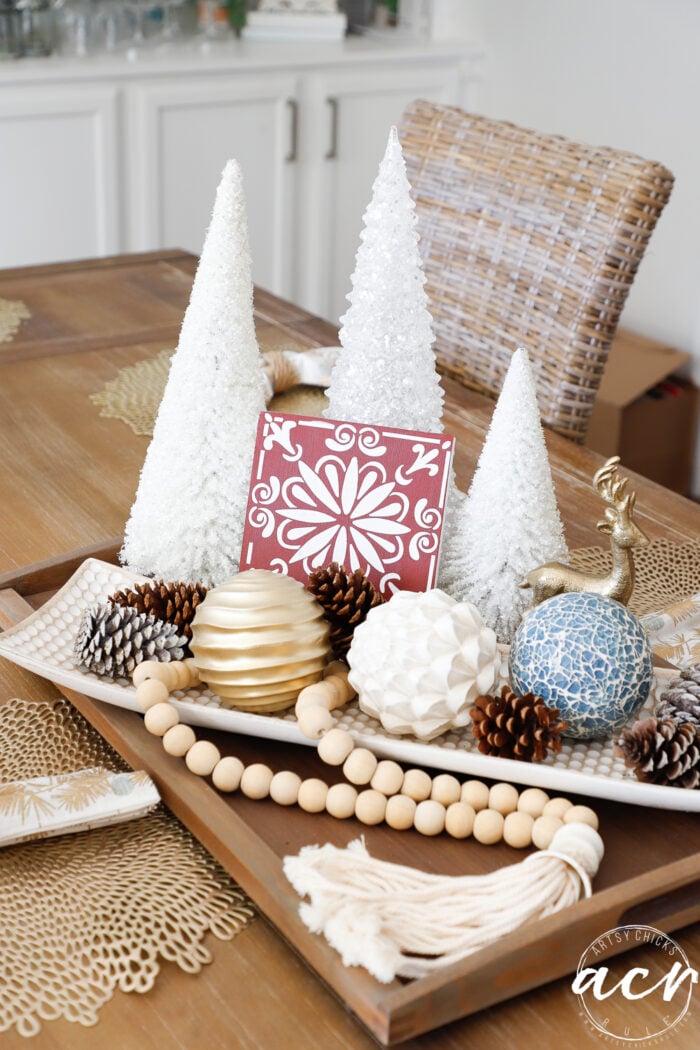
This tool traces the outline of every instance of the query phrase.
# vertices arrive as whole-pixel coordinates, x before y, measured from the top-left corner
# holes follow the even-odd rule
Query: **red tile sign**
[[[260,416],[239,569],[270,568],[306,582],[310,572],[336,561],[350,571],[360,567],[385,597],[397,590],[423,591],[436,586],[440,542],[454,443],[451,436],[264,411]]]

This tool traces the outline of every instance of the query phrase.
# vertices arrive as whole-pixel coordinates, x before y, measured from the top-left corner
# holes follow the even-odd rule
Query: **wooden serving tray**
[[[352,820],[340,822],[325,814],[314,815],[239,796],[221,796],[207,781],[189,774],[183,762],[165,754],[159,740],[145,732],[140,715],[62,688],[63,693],[132,766],[147,770],[156,782],[165,803],[244,888],[275,927],[382,1044],[395,1044],[575,971],[581,953],[591,942],[616,925],[644,922],[668,933],[700,919],[700,859],[697,818],[684,814],[596,801],[606,853],[590,899],[521,929],[467,959],[419,981],[382,985],[361,969],[345,967],[323,938],[310,933],[298,917],[299,899],[282,872],[282,859],[309,844],[331,842],[341,847],[363,834],[371,855],[443,874],[483,873],[525,857],[506,846],[484,847],[470,840],[461,843],[446,836],[428,840],[414,832],[395,832],[383,827],[367,828]],[[86,556],[113,561],[121,542],[114,540],[95,549],[88,549],[0,578],[0,626],[16,624],[61,586]],[[200,730],[199,736],[213,740],[224,754],[237,754],[244,762],[263,761],[274,769],[291,768],[303,776],[332,777],[333,771],[319,761],[313,749],[273,741]]]

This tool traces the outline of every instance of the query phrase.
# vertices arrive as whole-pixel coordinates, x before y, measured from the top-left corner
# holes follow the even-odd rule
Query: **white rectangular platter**
[[[481,755],[468,727],[451,731],[428,743],[409,738],[388,735],[377,721],[360,711],[356,701],[336,712],[338,723],[351,731],[357,742],[381,755],[409,765],[436,768],[460,774],[535,786],[560,794],[572,794],[670,810],[700,812],[700,791],[640,783],[614,754],[612,740],[579,741],[564,737],[561,752],[538,764]],[[90,558],[43,607],[0,636],[0,655],[46,679],[101,701],[137,712],[135,690],[129,682],[107,679],[76,667],[72,649],[82,615],[87,607],[106,600],[114,591],[148,581],[128,570]],[[183,722],[219,730],[309,746],[314,746],[299,730],[292,710],[278,715],[257,715],[224,707],[219,697],[206,687],[174,693],[174,701]],[[678,672],[656,669],[653,690],[640,717],[650,714],[660,693]]]

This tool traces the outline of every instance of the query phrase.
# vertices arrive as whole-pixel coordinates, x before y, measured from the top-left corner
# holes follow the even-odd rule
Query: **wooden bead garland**
[[[318,754],[325,764],[342,768],[346,781],[329,786],[318,778],[303,779],[289,769],[275,773],[261,762],[246,767],[236,756],[222,757],[216,746],[207,741],[197,741],[192,727],[180,724],[178,711],[169,703],[169,692],[199,684],[200,680],[193,659],[177,662],[143,661],[133,673],[137,702],[144,713],[144,723],[149,732],[162,737],[165,751],[176,757],[184,757],[188,769],[199,776],[211,776],[214,786],[223,793],[239,790],[250,799],[270,798],[281,806],[298,805],[310,814],[325,811],[339,820],[353,816],[368,827],[383,822],[395,830],[415,829],[425,836],[435,836],[445,831],[457,840],[472,836],[482,844],[494,844],[502,840],[518,850],[532,846],[547,850],[556,831],[566,823],[584,823],[597,831],[599,819],[593,810],[561,797],[551,798],[540,788],[527,788],[520,793],[513,785],[498,782],[490,788],[478,779],[460,783],[454,775],[443,773],[433,778],[421,769],[404,769],[392,760],[379,760],[368,748],[356,747],[351,733],[335,725],[331,712],[347,703],[354,694],[347,678],[347,668],[340,660],[328,664],[323,680],[301,690],[295,708],[300,730],[311,739],[319,739]]]

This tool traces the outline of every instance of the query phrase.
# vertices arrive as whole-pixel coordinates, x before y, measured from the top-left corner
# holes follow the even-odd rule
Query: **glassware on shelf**
[[[20,16],[12,0],[0,0],[0,61],[19,57],[19,28]]]
[[[48,0],[16,0],[16,8],[19,15],[18,40],[18,56],[23,57],[38,57],[50,55],[54,49],[55,43],[55,25],[54,12]]]
[[[198,0],[197,9],[197,17],[199,29],[207,40],[225,40],[230,38],[233,34],[232,28],[229,19],[228,7],[225,0]]]

